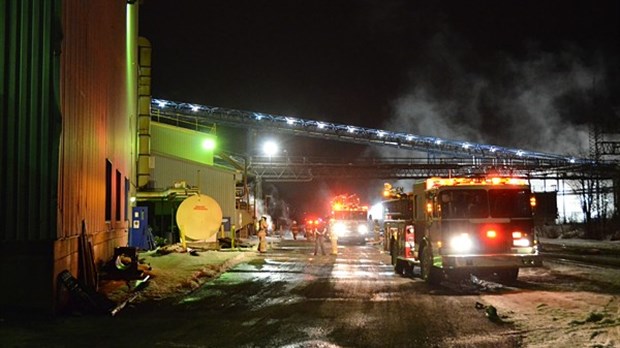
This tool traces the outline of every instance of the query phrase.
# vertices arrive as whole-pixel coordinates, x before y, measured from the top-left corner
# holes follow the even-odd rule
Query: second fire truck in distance
[[[446,276],[461,277],[470,273],[482,275],[493,274],[504,280],[511,281],[517,279],[520,268],[542,266],[542,261],[538,253],[534,230],[532,209],[536,201],[526,180],[517,178],[498,177],[482,178],[434,178],[415,183],[411,194],[385,184],[384,195],[387,199],[383,202],[385,235],[384,246],[390,251],[395,271],[400,274],[412,274],[414,266],[420,266],[422,278],[431,283],[438,283]]]
[[[360,198],[356,195],[347,195],[343,194],[335,197],[331,202],[331,213],[329,223],[329,232],[337,237],[338,243],[347,244],[347,243],[364,244],[370,235],[371,230],[369,226],[368,213],[368,207],[360,204]]]

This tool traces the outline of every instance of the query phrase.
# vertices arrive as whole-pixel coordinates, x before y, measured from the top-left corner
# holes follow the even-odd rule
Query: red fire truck
[[[365,244],[367,238],[371,236],[370,232],[373,230],[369,227],[368,212],[368,207],[360,204],[360,200],[358,196],[354,194],[350,195],[343,194],[335,197],[331,202],[331,213],[329,223],[329,229],[330,233],[336,236],[339,243],[345,244],[350,243],[361,244]]]
[[[390,251],[395,272],[399,274],[413,274],[413,267],[420,266],[422,278],[431,283],[438,283],[446,277],[461,277],[466,274],[495,275],[502,280],[510,281],[517,279],[520,268],[542,266],[542,261],[538,253],[537,244],[534,234],[533,215],[532,211],[536,201],[526,180],[518,178],[499,177],[447,178],[434,177],[414,184],[412,193],[404,193],[402,189],[394,189],[388,183],[384,188],[384,195],[387,199],[383,202],[385,235],[384,246]]]

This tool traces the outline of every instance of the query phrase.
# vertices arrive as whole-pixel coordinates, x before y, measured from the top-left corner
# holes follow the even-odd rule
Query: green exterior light
[[[213,138],[207,138],[203,140],[202,145],[203,149],[211,151],[215,149],[216,145],[215,139]]]
[[[156,122],[152,122],[151,127],[151,150],[155,153],[165,154],[209,165],[213,165],[213,153],[216,143],[216,136],[213,134],[209,134],[172,126]]]

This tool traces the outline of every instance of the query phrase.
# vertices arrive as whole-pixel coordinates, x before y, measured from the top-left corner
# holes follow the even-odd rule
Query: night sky
[[[547,152],[584,156],[588,155],[588,120],[605,122],[605,130],[618,123],[620,100],[620,0],[580,1],[411,1],[407,0],[347,1],[233,1],[144,0],[140,10],[140,34],[151,41],[153,48],[153,96],[157,98],[319,120]],[[398,150],[319,141],[297,137],[280,139],[291,156],[421,156]],[[245,130],[222,130],[220,146],[226,150],[256,152],[254,146],[246,146]],[[291,200],[291,192],[302,192],[300,185],[278,184],[272,188],[285,200]],[[328,193],[356,188],[335,181],[321,186]],[[301,207],[300,201],[288,203]]]

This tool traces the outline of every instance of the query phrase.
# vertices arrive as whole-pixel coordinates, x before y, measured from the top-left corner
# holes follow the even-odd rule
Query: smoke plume
[[[463,44],[463,38],[443,33],[435,36],[416,65],[411,69],[409,90],[392,103],[394,117],[383,126],[391,130],[403,130],[414,134],[503,146],[543,152],[582,156],[588,152],[588,122],[596,117],[593,99],[597,94],[604,94],[602,79],[605,75],[605,68],[599,63],[587,63],[578,47],[568,47],[560,52],[545,52],[532,43],[530,52],[519,58],[503,53],[478,60],[470,48]]]

